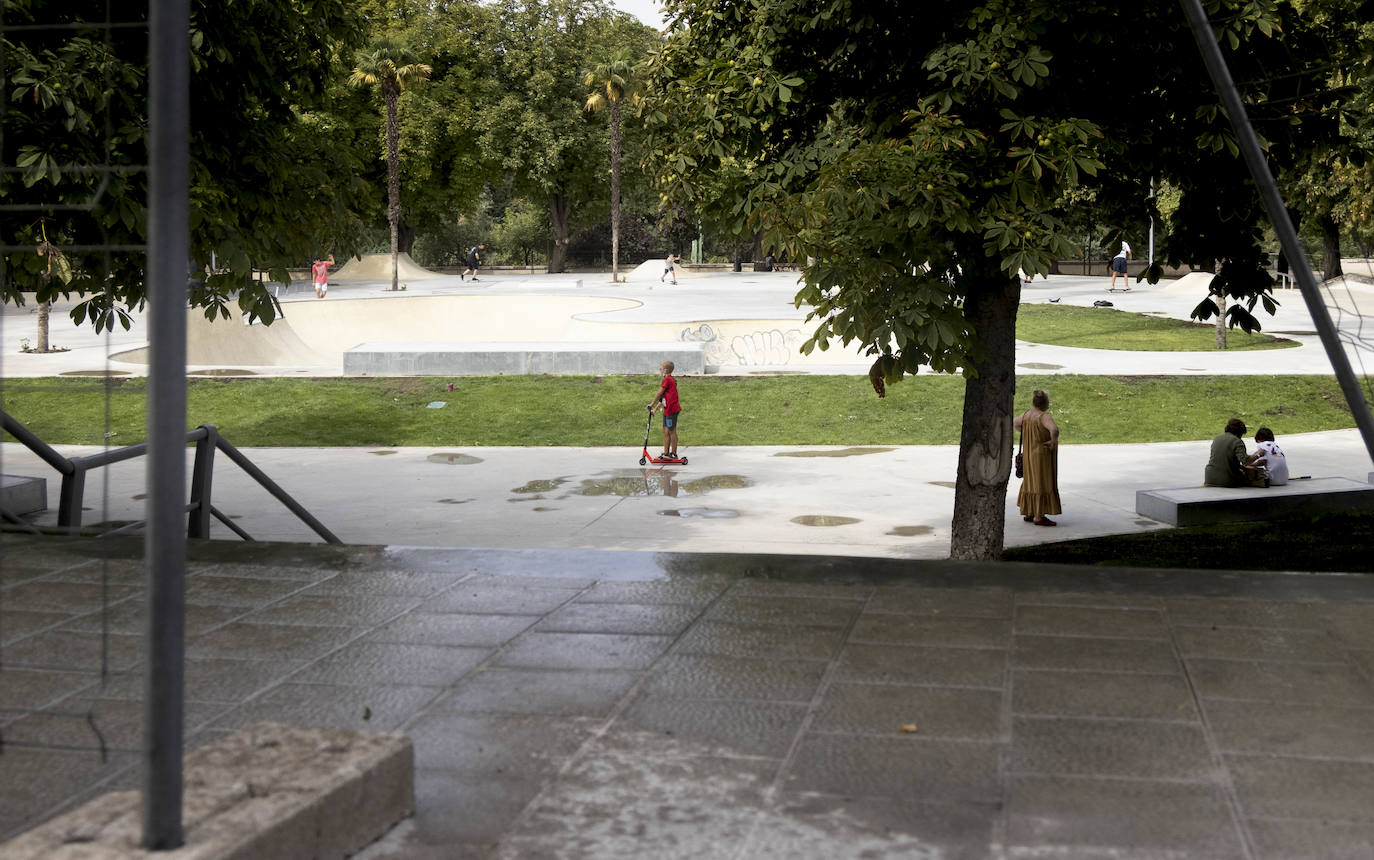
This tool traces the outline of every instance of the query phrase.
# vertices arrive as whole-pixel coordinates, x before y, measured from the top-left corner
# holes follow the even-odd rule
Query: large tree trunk
[[[36,353],[47,353],[50,347],[49,340],[50,317],[51,301],[37,302],[37,312]]]
[[[1322,280],[1334,278],[1343,275],[1343,270],[1341,259],[1339,227],[1335,220],[1329,214],[1320,216],[1319,223],[1323,237]]]
[[[389,81],[383,84],[386,109],[386,136],[388,179],[388,217],[390,229],[391,253],[392,258],[391,291],[398,290],[399,221],[400,215],[399,190],[399,134],[398,111],[399,85]]]
[[[618,266],[620,215],[621,161],[621,128],[620,105],[618,100],[612,100],[610,108],[611,112],[611,221],[612,243],[612,282],[618,282]]]
[[[966,381],[953,519],[951,527],[950,557],[955,559],[984,560],[1001,558],[1004,542],[1006,492],[1011,469],[1013,432],[1012,420],[1015,392],[1015,330],[1021,285],[1020,280],[994,271],[977,280],[964,303],[965,317],[976,333],[983,352],[970,368],[977,373]]]
[[[553,246],[551,250],[548,266],[548,273],[560,273],[565,271],[570,240],[569,232],[570,200],[564,193],[550,193],[549,199],[550,221],[553,234]]]

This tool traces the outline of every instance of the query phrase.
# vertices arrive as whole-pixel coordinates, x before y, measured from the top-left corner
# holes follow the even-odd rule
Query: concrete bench
[[[11,475],[0,475],[0,508],[16,516],[45,511],[47,507],[46,479]]]
[[[345,375],[392,376],[534,374],[576,375],[625,374],[656,374],[662,361],[671,360],[679,373],[705,373],[705,343],[669,342],[418,342],[377,342],[361,344],[344,352],[343,362]]]
[[[1292,481],[1285,485],[1266,488],[1233,488],[1196,486],[1167,489],[1139,490],[1136,494],[1136,512],[1143,516],[1176,526],[1273,520],[1322,512],[1374,509],[1374,485],[1347,478],[1332,477]]]

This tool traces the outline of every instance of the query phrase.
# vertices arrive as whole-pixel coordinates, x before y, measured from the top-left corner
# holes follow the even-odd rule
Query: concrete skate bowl
[[[330,273],[330,282],[370,282],[374,281],[390,283],[392,271],[390,254],[371,254],[351,258]],[[424,280],[441,276],[421,267],[406,253],[399,253],[397,263],[397,279],[402,282]]]
[[[725,372],[813,363],[820,353],[804,358],[798,348],[807,335],[805,324],[796,319],[728,319],[685,321],[648,321],[625,316],[642,305],[634,299],[603,296],[517,295],[479,295],[409,296],[398,294],[379,297],[282,303],[286,314],[269,325],[246,324],[237,308],[231,308],[231,318],[210,322],[199,309],[188,310],[187,364],[191,367],[236,367],[266,369],[311,369],[342,374],[344,352],[366,343],[576,343],[632,344],[677,342],[702,344],[706,366]],[[113,354],[116,361],[147,364],[146,347]],[[838,348],[825,354],[826,365],[862,360]]]

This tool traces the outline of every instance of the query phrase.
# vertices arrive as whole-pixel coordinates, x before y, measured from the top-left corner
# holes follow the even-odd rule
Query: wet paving
[[[835,515],[800,515],[792,518],[790,522],[805,526],[820,527],[829,527],[851,525],[862,521],[858,518]]]
[[[187,573],[187,748],[258,720],[407,733],[415,744],[416,815],[360,855],[361,860],[548,857],[941,857],[1322,858],[1367,856],[1374,829],[1374,581],[1368,577],[1045,567],[822,556],[429,549],[194,543]],[[137,786],[144,593],[138,540],[70,541],[4,534],[0,634],[0,839],[107,790]],[[88,715],[107,739],[106,757],[98,754]]]
[[[482,458],[462,453],[436,453],[428,456],[426,460],[430,462],[448,465],[473,465],[483,462]]]
[[[891,452],[897,449],[889,447],[850,447],[841,449],[781,451],[772,455],[776,457],[802,457],[806,458],[823,457],[837,458],[842,457],[859,456]]]

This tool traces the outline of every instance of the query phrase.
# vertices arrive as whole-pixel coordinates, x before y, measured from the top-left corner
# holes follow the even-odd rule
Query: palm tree
[[[612,279],[618,281],[619,222],[620,216],[621,105],[622,100],[634,104],[640,100],[641,84],[636,75],[636,69],[628,51],[619,50],[593,68],[583,72],[584,86],[594,86],[595,90],[587,98],[585,107],[586,111],[599,111],[608,107],[610,111],[612,263]]]
[[[401,93],[409,82],[424,80],[432,73],[431,66],[419,62],[414,52],[404,43],[389,37],[378,37],[367,50],[358,52],[355,59],[356,65],[346,82],[351,86],[360,87],[378,86],[384,103],[386,118],[386,151],[388,174],[388,218],[390,229],[392,264],[392,277],[391,290],[398,290],[398,275],[400,198],[398,101]]]

